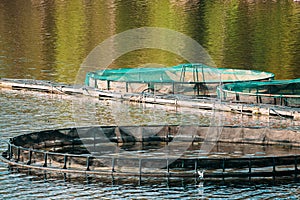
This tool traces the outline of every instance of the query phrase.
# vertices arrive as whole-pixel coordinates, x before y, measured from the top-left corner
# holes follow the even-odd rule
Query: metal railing
[[[74,173],[103,174],[101,175],[110,174],[124,176],[153,176],[162,177],[166,176],[175,177],[194,177],[199,175],[199,170],[205,170],[204,174],[204,178],[246,177],[262,177],[293,176],[297,177],[299,173],[298,164],[300,159],[300,155],[277,156],[226,158],[181,158],[174,160],[170,158],[140,157],[131,157],[119,155],[106,155],[98,156],[90,154],[76,154],[52,152],[37,149],[27,148],[15,145],[7,141],[8,147],[7,151],[2,154],[2,159],[9,164],[29,168],[34,168],[44,170],[57,171]],[[165,163],[163,168],[158,169],[150,166],[154,163]],[[120,169],[123,161],[125,164],[125,169]]]

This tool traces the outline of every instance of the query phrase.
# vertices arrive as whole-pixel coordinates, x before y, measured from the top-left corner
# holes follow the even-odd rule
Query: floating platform
[[[91,96],[100,99],[105,99],[143,103],[165,105],[177,107],[184,107],[194,109],[217,110],[221,111],[254,115],[278,116],[292,118],[295,120],[300,120],[300,108],[284,106],[276,106],[269,104],[256,103],[252,104],[245,102],[233,100],[227,101],[223,101],[222,99],[209,97],[169,94],[156,94],[144,92],[140,93],[125,93],[103,90],[96,88],[84,86],[77,86],[55,83],[48,81],[25,79],[6,79],[2,78],[0,81],[0,88],[13,90],[34,91],[58,94],[79,95]]]
[[[229,141],[233,144],[245,143],[272,144],[281,144],[284,149],[300,146],[299,131],[294,131],[275,129],[264,131],[262,136],[257,134],[261,127],[223,127],[223,131],[217,141],[206,139],[207,132],[210,127],[192,126],[174,126],[107,126],[71,128],[41,131],[22,135],[12,138],[8,143],[7,151],[3,152],[0,158],[5,162],[13,166],[42,170],[67,173],[124,176],[149,177],[195,177],[208,179],[223,178],[262,177],[292,176],[297,177],[300,173],[298,169],[300,161],[300,156],[298,148],[293,152],[287,150],[286,155],[250,155],[246,154],[238,156],[211,155],[205,152],[188,155],[179,155],[183,152],[166,150],[175,144],[176,148],[193,146],[200,142],[205,145],[212,143],[216,146],[220,143]]]

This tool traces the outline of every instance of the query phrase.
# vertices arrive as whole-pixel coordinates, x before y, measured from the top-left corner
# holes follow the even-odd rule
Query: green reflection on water
[[[275,73],[277,79],[299,78],[300,73],[298,69],[300,62],[300,33],[299,29],[300,9],[300,4],[292,1],[283,0],[271,1],[196,1],[140,1],[134,0],[116,1],[112,0],[98,1],[84,1],[76,0],[67,2],[58,0],[44,1],[15,1],[2,0],[0,4],[0,77],[44,79],[70,83],[74,81],[80,65],[91,50],[107,38],[113,35],[129,29],[147,26],[168,28],[184,33],[199,42],[209,53],[218,67],[253,69],[269,71]],[[181,57],[159,50],[147,49],[133,52],[123,56],[114,62],[110,67],[135,67],[152,62],[164,65],[176,65],[185,61]]]

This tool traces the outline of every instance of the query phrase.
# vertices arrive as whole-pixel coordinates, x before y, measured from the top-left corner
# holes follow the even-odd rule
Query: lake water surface
[[[69,83],[73,83],[82,62],[92,49],[109,37],[127,30],[146,26],[167,28],[183,33],[197,41],[209,54],[217,67],[263,70],[274,73],[277,79],[300,78],[300,4],[289,0],[263,1],[230,0],[204,1],[198,0],[184,1],[141,1],[137,0],[69,1],[51,0],[47,1],[27,0],[12,1],[8,0],[0,0],[0,77],[40,79]],[[65,176],[61,174],[38,174],[9,170],[7,165],[0,162],[0,199],[81,199],[85,198],[132,199],[171,199],[228,198],[233,199],[256,198],[287,198],[296,199],[300,196],[299,183],[295,181],[273,182],[272,180],[249,183],[244,181],[234,182],[210,182],[195,180],[152,180],[114,180],[107,178]],[[69,127],[78,125],[78,121],[74,120],[74,105],[86,109],[91,105],[92,114],[97,118],[97,123],[102,125],[123,124],[199,123],[206,125],[210,123],[212,113],[183,113],[172,109],[150,108],[138,105],[114,104],[104,101],[72,99],[65,96],[17,92],[0,90],[0,132],[2,141],[20,134],[46,129]],[[113,62],[109,67],[135,67],[148,63],[157,63],[168,66],[176,65],[184,62],[183,58],[168,52],[152,49],[144,49],[128,53]],[[80,125],[96,125],[90,119],[86,111],[75,116],[80,116]],[[256,126],[260,121],[252,118],[245,121]],[[240,116],[234,116],[230,123],[239,123]],[[6,145],[1,143],[1,151],[6,150]],[[291,124],[284,119],[283,123]],[[83,102],[89,102],[86,106]]]

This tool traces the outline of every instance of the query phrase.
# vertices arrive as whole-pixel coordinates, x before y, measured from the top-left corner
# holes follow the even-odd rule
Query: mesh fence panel
[[[292,80],[274,80],[261,82],[255,81],[252,82],[234,83],[224,85],[221,87],[222,93],[218,93],[220,97],[222,95],[223,99],[232,100],[243,101],[251,103],[259,103],[276,104],[289,106],[296,107],[300,107],[300,79],[296,79]]]
[[[134,68],[112,69],[101,70],[87,73],[85,83],[88,86],[99,88],[103,90],[113,90],[117,92],[142,92],[146,90],[150,90],[162,93],[185,94],[190,94],[194,92],[193,94],[204,95],[215,93],[216,85],[227,83],[260,80],[268,80],[274,78],[274,74],[266,72],[251,70],[230,69],[209,67],[203,64],[182,64],[177,66],[161,68]]]

